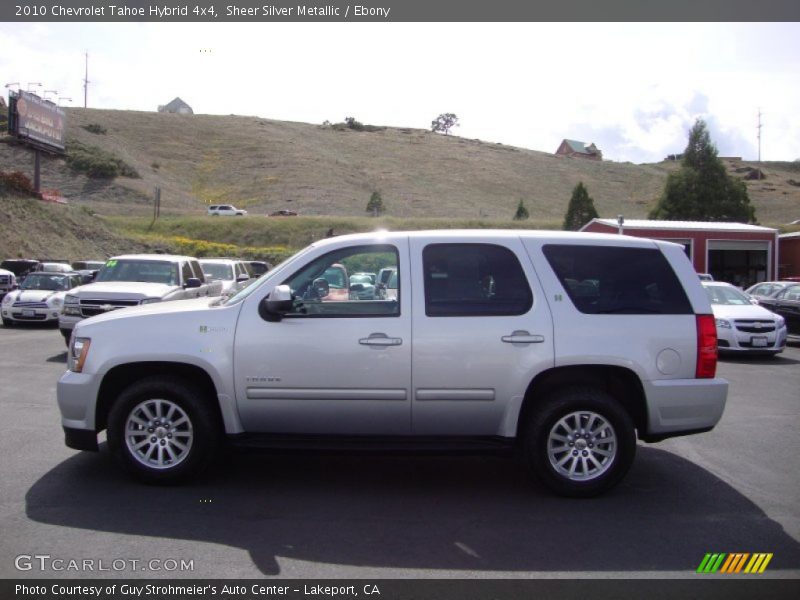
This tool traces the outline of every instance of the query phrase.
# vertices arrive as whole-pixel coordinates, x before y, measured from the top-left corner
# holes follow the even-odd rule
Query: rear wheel
[[[144,482],[166,484],[180,482],[198,474],[206,468],[217,452],[220,435],[220,427],[207,394],[187,382],[160,376],[145,379],[132,384],[121,393],[111,410],[108,421],[108,444],[113,455],[131,473]]]
[[[615,399],[603,391],[591,388],[571,388],[554,393],[529,420],[524,443],[525,457],[529,467],[540,480],[557,494],[573,497],[591,497],[603,493],[617,484],[626,474],[634,459],[636,447],[635,431],[631,418]]]

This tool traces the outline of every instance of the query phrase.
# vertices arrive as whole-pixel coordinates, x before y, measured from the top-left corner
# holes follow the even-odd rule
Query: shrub
[[[36,194],[31,180],[23,173],[19,171],[4,173],[0,171],[0,189],[10,192],[24,195],[35,196]]]
[[[82,128],[91,133],[99,135],[104,135],[107,133],[107,129],[104,126],[94,123],[82,126],[84,127]]]
[[[370,198],[366,206],[366,212],[373,216],[379,216],[385,212],[385,207],[381,196],[379,192],[376,191],[372,193]]]
[[[138,178],[141,177],[135,169],[120,159],[96,146],[86,145],[76,141],[71,141],[67,143],[66,163],[74,171],[83,173],[92,178],[113,178],[119,176]]]

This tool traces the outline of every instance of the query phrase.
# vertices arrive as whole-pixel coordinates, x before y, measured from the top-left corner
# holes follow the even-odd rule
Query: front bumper
[[[779,353],[785,349],[787,338],[787,330],[785,326],[771,332],[759,333],[742,332],[735,327],[727,328],[717,327],[718,348],[721,353]]]
[[[725,406],[728,390],[728,382],[722,378],[706,379],[661,380],[642,382],[647,400],[648,416],[648,430],[641,437],[646,441],[653,441],[675,436],[710,430],[719,422]]]
[[[65,315],[62,313],[59,317],[59,328],[62,332],[65,331],[71,331],[75,326],[79,322],[83,320],[83,317],[79,316]]]
[[[60,313],[60,308],[33,308],[17,307],[13,306],[3,306],[1,310],[3,319],[16,322],[36,322],[41,323],[58,321]]]
[[[66,371],[59,380],[57,386],[57,401],[61,415],[67,446],[78,449],[97,450],[95,409],[99,385],[99,379],[95,374],[77,373]],[[95,439],[93,445],[89,442],[91,438]]]

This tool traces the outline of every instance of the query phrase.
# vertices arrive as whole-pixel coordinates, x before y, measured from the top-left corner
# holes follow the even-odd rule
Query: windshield
[[[200,264],[205,274],[214,279],[226,280],[230,280],[234,279],[232,269],[229,264],[219,263],[210,263],[201,261]]]
[[[705,289],[711,304],[722,305],[750,305],[751,301],[744,293],[732,287],[714,286],[706,286]]]
[[[68,289],[67,284],[67,277],[56,275],[32,274],[26,277],[19,287],[23,290],[37,290],[58,291]]]
[[[105,263],[95,280],[97,282],[112,282],[116,281],[133,282],[145,282],[177,285],[179,280],[177,264],[172,262],[164,261],[124,259],[120,260],[112,259]]]

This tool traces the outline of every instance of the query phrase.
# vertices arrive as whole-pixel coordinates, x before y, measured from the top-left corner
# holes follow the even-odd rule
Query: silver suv
[[[69,351],[69,367],[58,383],[58,400],[68,447],[97,451],[97,433],[106,429],[109,449],[126,469],[147,482],[171,482],[195,475],[213,459],[223,441],[242,446],[430,450],[518,450],[534,474],[557,494],[592,497],[621,481],[633,461],[637,443],[711,430],[722,415],[729,384],[715,377],[717,354],[715,322],[709,301],[680,245],[613,235],[507,231],[434,231],[341,236],[314,243],[232,298],[169,302],[100,316],[77,324]],[[395,268],[393,293],[366,299],[343,293],[325,278],[335,264],[354,272]]]

